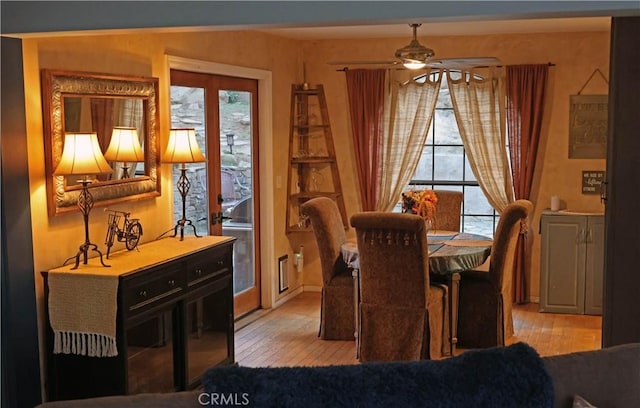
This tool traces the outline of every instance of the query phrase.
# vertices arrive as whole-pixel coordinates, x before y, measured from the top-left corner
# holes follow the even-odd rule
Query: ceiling
[[[199,31],[203,32],[220,31],[257,31],[291,39],[304,40],[318,40],[372,38],[411,38],[412,33],[409,23],[422,23],[418,30],[418,37],[456,36],[519,33],[610,31],[611,17],[584,17],[562,18],[459,21],[444,22],[440,21],[409,21],[405,23],[384,24],[380,23],[343,25],[306,25],[301,27],[277,25],[225,25],[143,28],[111,29],[93,29],[89,31],[61,31],[28,33],[8,35],[23,38],[29,37],[106,35],[116,33],[122,34],[140,32],[188,32]]]
[[[418,36],[439,36],[472,35],[513,33],[554,32],[608,31],[610,31],[610,17],[585,17],[580,18],[527,19],[521,20],[470,21],[460,22],[433,22],[423,23],[418,30]],[[407,24],[391,24],[375,25],[328,26],[261,29],[257,30],[270,34],[288,38],[306,40],[341,39],[411,37],[411,30]],[[415,24],[421,21],[414,21]]]

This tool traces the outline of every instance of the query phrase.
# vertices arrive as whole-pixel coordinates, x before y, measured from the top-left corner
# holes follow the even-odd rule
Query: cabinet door
[[[584,306],[585,282],[584,276],[585,264],[585,245],[583,244],[586,233],[587,223],[586,217],[580,216],[542,215],[541,220],[542,235],[541,246],[541,253],[540,312],[548,312],[584,314]]]
[[[178,373],[178,360],[175,353],[179,347],[179,337],[176,337],[177,330],[176,325],[179,309],[176,303],[169,302],[162,307],[140,315],[127,321],[124,336],[126,343],[126,350],[121,351],[127,355],[127,369],[126,374],[128,387],[127,394],[174,392],[183,389]]]
[[[186,374],[186,383],[189,390],[201,384],[201,376],[208,368],[218,365],[234,364],[234,341],[233,334],[234,326],[233,303],[233,291],[231,274],[228,274],[191,293],[186,302],[185,330],[186,344],[185,352]]]
[[[603,281],[604,257],[604,216],[588,216],[588,227],[586,239],[586,259],[585,282],[585,314],[598,315],[602,315]]]

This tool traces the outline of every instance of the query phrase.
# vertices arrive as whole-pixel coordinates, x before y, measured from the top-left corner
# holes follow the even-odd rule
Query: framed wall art
[[[602,159],[606,158],[606,150],[608,127],[608,95],[570,95],[570,101],[569,146],[569,159]]]

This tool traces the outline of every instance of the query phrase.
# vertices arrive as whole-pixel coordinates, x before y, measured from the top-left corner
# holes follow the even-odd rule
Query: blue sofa
[[[105,397],[72,401],[61,401],[42,404],[42,408],[81,407],[104,408],[128,407],[179,408],[210,406],[299,407],[387,407],[392,406],[465,407],[572,407],[576,394],[598,407],[640,407],[640,343],[628,344],[597,350],[540,358],[532,348],[523,343],[505,347],[468,351],[457,357],[436,361],[378,363],[323,367],[276,367],[272,368],[222,367],[212,368],[205,373],[203,381],[204,389],[176,393]]]

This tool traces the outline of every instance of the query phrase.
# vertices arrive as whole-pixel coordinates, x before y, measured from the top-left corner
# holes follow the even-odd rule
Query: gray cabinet
[[[542,213],[541,223],[540,302],[540,312],[602,315],[604,251],[604,216],[599,214],[573,214],[565,212],[547,212]]]

